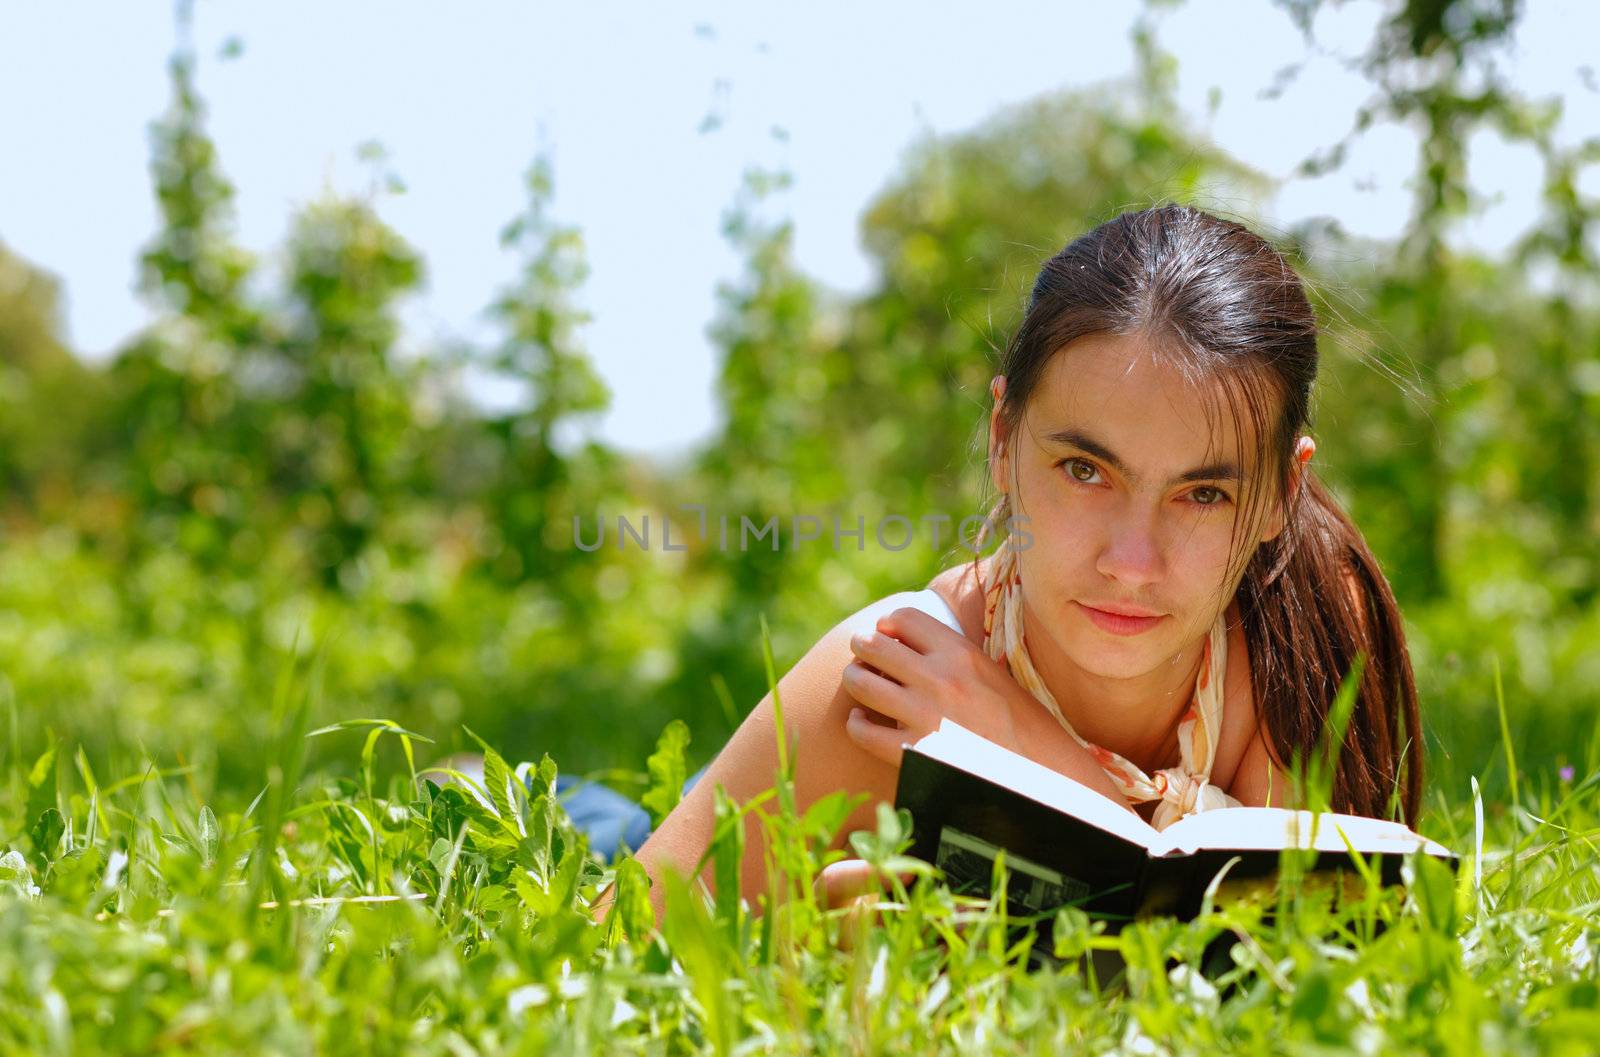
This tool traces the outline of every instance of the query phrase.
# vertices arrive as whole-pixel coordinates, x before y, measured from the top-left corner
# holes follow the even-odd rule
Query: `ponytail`
[[[1285,766],[1294,756],[1307,757],[1328,735],[1324,733],[1339,684],[1349,673],[1359,650],[1365,658],[1356,698],[1339,752],[1330,799],[1334,811],[1379,818],[1396,817],[1414,828],[1420,808],[1423,774],[1420,716],[1416,688],[1398,608],[1388,582],[1358,529],[1308,466],[1283,532],[1258,547],[1238,587],[1237,597],[1249,652],[1252,693],[1274,754]]]

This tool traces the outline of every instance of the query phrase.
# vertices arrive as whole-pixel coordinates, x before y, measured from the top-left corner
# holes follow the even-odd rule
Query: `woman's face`
[[[1255,487],[1254,437],[1237,438],[1219,388],[1212,413],[1220,418],[1208,435],[1206,397],[1188,386],[1174,368],[1149,355],[1144,340],[1136,336],[1094,335],[1079,339],[1050,360],[1030,400],[1014,445],[990,460],[997,487],[1012,493],[1012,513],[1021,518],[1019,568],[1029,621],[1079,667],[1106,678],[1136,678],[1153,671],[1199,641],[1231,599],[1245,563],[1241,556],[1231,574],[1226,572],[1235,524],[1250,499],[1244,487]],[[1276,503],[1268,505],[1248,546],[1276,535],[1281,523]],[[1132,608],[1155,616],[1154,620],[1116,622],[1094,614],[1097,606]],[[991,451],[1001,430],[998,413],[991,420]]]

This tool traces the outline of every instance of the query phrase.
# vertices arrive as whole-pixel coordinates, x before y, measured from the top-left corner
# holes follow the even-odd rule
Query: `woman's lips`
[[[1112,634],[1124,636],[1134,635],[1151,630],[1164,616],[1142,617],[1134,617],[1121,615],[1101,610],[1079,603],[1074,603],[1079,605],[1090,620],[1103,630]]]

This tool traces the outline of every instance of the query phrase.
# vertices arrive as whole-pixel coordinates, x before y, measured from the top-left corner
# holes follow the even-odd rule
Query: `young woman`
[[[838,623],[779,680],[800,809],[836,789],[869,794],[839,835],[872,825],[877,802],[893,800],[901,745],[935,728],[944,716],[1090,786],[1160,828],[1186,814],[1228,804],[1287,804],[1287,761],[1317,745],[1336,690],[1360,650],[1367,659],[1332,790],[1334,809],[1415,823],[1422,783],[1420,723],[1414,682],[1393,594],[1361,535],[1306,464],[1314,451],[1308,417],[1318,357],[1316,319],[1296,273],[1267,242],[1240,225],[1189,207],[1169,205],[1123,214],[1083,235],[1045,263],[992,386],[987,465],[997,497],[973,551],[1005,529],[998,551],[940,572],[924,591],[891,596]],[[711,842],[715,786],[742,802],[771,787],[779,756],[769,694],[636,855],[652,878],[658,917],[663,868],[689,872]],[[742,893],[752,906],[766,889],[763,832],[753,817],[747,824]],[[825,880],[836,898],[860,884],[861,863],[831,867]]]

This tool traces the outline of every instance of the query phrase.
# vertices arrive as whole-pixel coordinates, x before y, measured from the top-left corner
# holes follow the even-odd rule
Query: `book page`
[[[1021,794],[1141,847],[1147,847],[1160,833],[1132,812],[1087,786],[976,734],[945,718],[938,729],[912,744],[917,752]]]
[[[1263,807],[1225,807],[1202,812],[1175,821],[1150,842],[1151,856],[1186,854],[1205,849],[1232,850],[1279,850],[1287,847],[1314,848],[1320,851],[1345,852],[1347,847],[1340,830],[1349,838],[1350,844],[1357,852],[1402,854],[1419,847],[1429,854],[1449,856],[1448,850],[1397,822],[1339,813],[1322,813],[1313,838],[1313,823],[1318,818],[1311,811]]]

